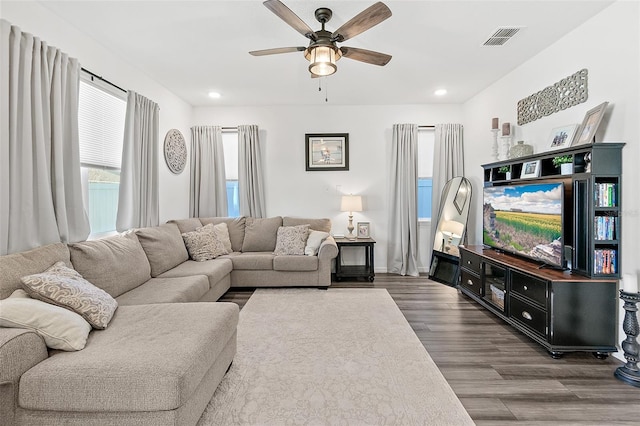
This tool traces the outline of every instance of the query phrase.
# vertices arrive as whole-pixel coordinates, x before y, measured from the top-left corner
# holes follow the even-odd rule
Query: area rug
[[[308,289],[257,289],[241,312],[238,333],[238,351],[233,363],[200,420],[200,425],[465,425],[473,422],[391,297],[385,289],[330,289],[326,290]]]

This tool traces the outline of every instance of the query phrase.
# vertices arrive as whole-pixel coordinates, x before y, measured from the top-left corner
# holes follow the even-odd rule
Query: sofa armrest
[[[20,377],[27,371],[48,357],[47,348],[42,338],[33,331],[19,328],[0,328],[0,419],[4,420],[1,424],[13,425],[18,398],[18,388]]]
[[[320,261],[329,261],[337,257],[338,253],[338,248],[336,243],[333,237],[329,235],[322,243],[319,248],[318,252],[318,256]]]

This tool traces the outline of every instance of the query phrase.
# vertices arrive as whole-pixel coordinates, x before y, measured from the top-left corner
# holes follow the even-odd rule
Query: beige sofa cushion
[[[227,225],[232,248],[232,250],[238,252],[242,250],[243,243],[245,235],[246,219],[244,216],[235,218],[223,217],[218,217],[200,218],[202,225],[206,225],[210,223],[217,225],[221,223],[226,223]]]
[[[246,220],[245,234],[242,246],[242,252],[273,252],[276,246],[276,237],[278,229],[282,224],[282,217],[278,216],[277,217],[267,218],[257,218],[247,217]]]
[[[153,278],[142,285],[128,292],[123,294],[116,299],[119,306],[128,305],[157,304],[160,303],[198,302],[209,289],[209,282],[206,276],[202,275],[195,275],[178,278]]]
[[[49,348],[67,351],[76,351],[84,348],[89,334],[92,328],[90,324],[79,315],[73,311],[38,300],[30,298],[24,290],[18,289],[8,298],[0,301],[0,327],[31,329],[43,338]]]
[[[240,253],[242,254],[229,256],[229,258],[232,262],[233,266],[233,270],[273,270],[273,260],[275,256],[271,253],[265,252],[252,252],[244,253]]]
[[[283,226],[294,226],[299,225],[308,224],[310,229],[330,233],[331,231],[331,220],[327,218],[315,219],[306,218],[288,217],[283,217]]]
[[[151,269],[145,253],[136,236],[132,233],[124,234],[92,241],[69,244],[69,249],[73,266],[85,279],[108,293],[114,298],[142,284],[150,279]]]
[[[143,228],[136,230],[136,234],[147,256],[151,269],[151,276],[156,277],[170,269],[189,259],[189,255],[186,248],[179,230],[175,223],[168,223],[154,227]]]
[[[198,218],[188,218],[186,219],[169,220],[168,223],[174,223],[179,227],[180,233],[184,233],[193,231],[200,227],[204,226]]]
[[[318,268],[318,256],[310,256],[300,255],[298,256],[276,256],[273,260],[273,271],[316,271]]]
[[[157,278],[169,278],[186,277],[196,275],[202,275],[208,278],[210,288],[214,288],[216,284],[232,271],[232,262],[227,259],[220,258],[211,260],[203,262],[198,262],[189,260],[166,272]]]
[[[235,303],[178,303],[125,306],[119,308],[109,329],[91,332],[85,349],[76,353],[61,352],[54,354],[25,373],[21,378],[19,392],[19,403],[21,407],[32,410],[134,412],[173,410],[187,402],[229,341],[235,336],[238,319],[238,307]]]
[[[22,288],[21,277],[42,272],[61,260],[67,266],[71,266],[68,247],[62,243],[54,243],[23,252],[0,256],[0,299],[8,298],[16,289]]]
[[[79,314],[95,328],[100,329],[106,328],[117,308],[117,302],[106,292],[87,281],[76,271],[65,266],[63,262],[58,262],[42,273],[25,276],[21,280],[24,288],[31,297],[71,310]]]

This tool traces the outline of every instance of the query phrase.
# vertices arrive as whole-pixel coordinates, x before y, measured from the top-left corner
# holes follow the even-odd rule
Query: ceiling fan
[[[392,14],[389,8],[382,2],[378,2],[364,10],[333,32],[325,31],[325,24],[332,18],[332,11],[328,8],[318,8],[315,12],[315,17],[322,25],[320,30],[314,31],[282,2],[278,0],[266,0],[263,4],[276,15],[301,34],[310,40],[309,47],[289,47],[260,50],[248,52],[254,56],[260,56],[293,52],[304,52],[305,58],[310,61],[309,69],[312,78],[331,75],[337,71],[336,61],[343,57],[379,66],[384,66],[391,60],[392,56],[382,53],[358,48],[342,46],[338,47],[336,43],[341,43],[367,30],[389,18]]]

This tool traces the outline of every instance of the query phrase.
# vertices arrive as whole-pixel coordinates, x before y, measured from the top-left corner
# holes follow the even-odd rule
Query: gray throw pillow
[[[114,315],[118,305],[116,300],[103,290],[86,281],[78,272],[65,266],[64,262],[58,262],[44,272],[23,277],[21,281],[26,292],[33,298],[72,310],[80,315],[96,329],[105,329]]]
[[[158,226],[138,229],[136,232],[137,237],[145,252],[151,268],[151,276],[156,277],[189,259],[189,256],[177,225],[174,223],[168,223]]]
[[[274,251],[275,255],[305,255],[305,248],[309,233],[309,225],[297,225],[299,226],[278,227],[277,236],[276,247]]]

